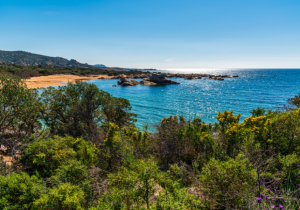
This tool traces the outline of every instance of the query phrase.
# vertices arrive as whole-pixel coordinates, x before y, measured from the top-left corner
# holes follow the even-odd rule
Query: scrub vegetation
[[[252,116],[240,122],[240,114],[229,111],[219,112],[217,116],[218,123],[208,124],[198,118],[187,120],[181,116],[172,116],[162,119],[153,132],[149,132],[146,125],[142,130],[135,127],[136,115],[131,112],[131,106],[128,100],[114,97],[108,93],[98,89],[96,85],[78,81],[56,89],[52,87],[28,90],[20,78],[9,74],[0,76],[0,143],[1,147],[0,174],[0,209],[13,210],[17,209],[72,210],[82,209],[95,210],[114,210],[147,209],[155,210],[240,209],[268,210],[273,209],[299,209],[300,189],[300,119],[299,96],[288,100],[291,107],[281,111],[275,111],[258,108],[251,111]],[[34,71],[40,72],[38,65]]]
[[[147,73],[151,73],[148,71],[143,71],[136,69],[113,68],[108,67],[92,68],[69,67],[64,67],[44,65],[23,65],[13,64],[1,63],[0,61],[0,74],[8,74],[20,77],[31,78],[29,77],[41,76],[45,76],[59,74],[69,74],[85,76],[90,75],[101,75],[116,76],[120,74],[129,75],[135,75]]]

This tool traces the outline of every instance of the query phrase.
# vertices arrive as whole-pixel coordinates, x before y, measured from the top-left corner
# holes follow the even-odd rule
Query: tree
[[[293,106],[296,106],[298,109],[300,106],[300,92],[299,94],[292,98],[288,99],[288,103]]]
[[[135,119],[137,115],[133,113],[130,113],[131,107],[130,103],[127,99],[111,97],[109,101],[108,99],[102,106],[103,106],[102,110],[106,120],[106,122],[111,122],[117,125],[121,128],[124,126],[134,126],[133,122],[136,122],[136,119]]]
[[[0,76],[0,145],[4,145],[7,149],[7,154],[13,158],[15,158],[17,154],[28,140],[31,135],[38,130],[42,126],[38,120],[38,112],[41,106],[40,102],[38,98],[38,93],[36,89],[31,90],[27,88],[26,84],[19,78],[10,76]]]
[[[254,117],[264,116],[266,112],[265,108],[256,107],[258,108],[254,109],[251,111],[249,112],[253,115],[251,116]]]
[[[131,108],[129,101],[125,99],[118,99],[113,97],[108,93],[98,89],[98,88],[95,84],[91,84],[84,82],[76,81],[76,84],[69,84],[65,86],[61,86],[56,89],[52,87],[49,87],[43,91],[42,96],[43,107],[42,112],[42,118],[53,134],[63,136],[67,134],[74,137],[79,137],[83,136],[86,140],[91,140],[95,142],[99,139],[100,132],[99,127],[109,121],[115,121],[121,124],[124,124],[134,122],[132,116],[136,116],[130,112]]]

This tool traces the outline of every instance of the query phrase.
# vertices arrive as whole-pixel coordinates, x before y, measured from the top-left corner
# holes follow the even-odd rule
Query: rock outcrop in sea
[[[165,74],[152,74],[150,77],[146,78],[145,78],[140,82],[139,82],[135,80],[129,80],[123,76],[122,76],[118,82],[118,85],[125,86],[134,86],[139,84],[144,85],[148,85],[152,86],[153,85],[164,85],[177,84],[181,84],[178,82],[167,79],[167,75]],[[141,76],[144,77],[144,76],[145,75]],[[140,76],[139,78],[141,78]]]
[[[123,77],[118,81],[118,85],[125,86],[134,86],[140,84],[138,81],[134,80],[129,80]]]
[[[181,84],[178,82],[167,79],[167,75],[165,74],[153,74],[148,78],[143,80],[145,81],[149,81],[156,84],[157,85],[162,85],[177,84]],[[147,82],[146,83],[147,85]]]

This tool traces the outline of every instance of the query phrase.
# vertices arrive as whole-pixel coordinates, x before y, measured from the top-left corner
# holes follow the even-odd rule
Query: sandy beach
[[[28,88],[37,88],[50,86],[63,85],[68,83],[69,82],[73,83],[77,80],[83,80],[81,81],[88,80],[96,79],[100,78],[109,79],[113,76],[101,75],[93,75],[87,76],[69,75],[48,75],[50,76],[45,76],[33,77],[29,79],[26,79],[25,82],[26,83]]]

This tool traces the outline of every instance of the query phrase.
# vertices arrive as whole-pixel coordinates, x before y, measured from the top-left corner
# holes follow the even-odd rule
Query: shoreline
[[[101,78],[106,79],[110,79],[114,76],[102,75],[93,75],[87,76],[69,75],[65,75],[57,74],[59,75],[54,75],[42,76],[32,77],[29,79],[25,79],[24,81],[29,89],[36,88],[46,87],[51,86],[64,85],[69,83],[69,82],[73,83],[77,80],[79,80],[83,81],[96,79]]]
[[[29,89],[34,88],[38,88],[51,86],[64,85],[69,83],[69,82],[73,83],[77,80],[86,81],[86,80],[105,79],[119,79],[123,78],[132,79],[140,79],[147,78],[151,76],[148,72],[144,74],[134,75],[128,75],[120,74],[116,76],[100,75],[95,75],[83,76],[67,74],[59,74],[44,76],[36,76],[32,77],[29,79],[25,79],[24,81]],[[166,74],[166,77],[171,78],[175,78],[196,79],[202,79],[202,77],[209,79],[218,80],[224,80],[224,78],[239,77],[239,76],[235,75],[233,76],[225,75],[221,75],[199,74],[172,74],[168,73],[170,74]]]

